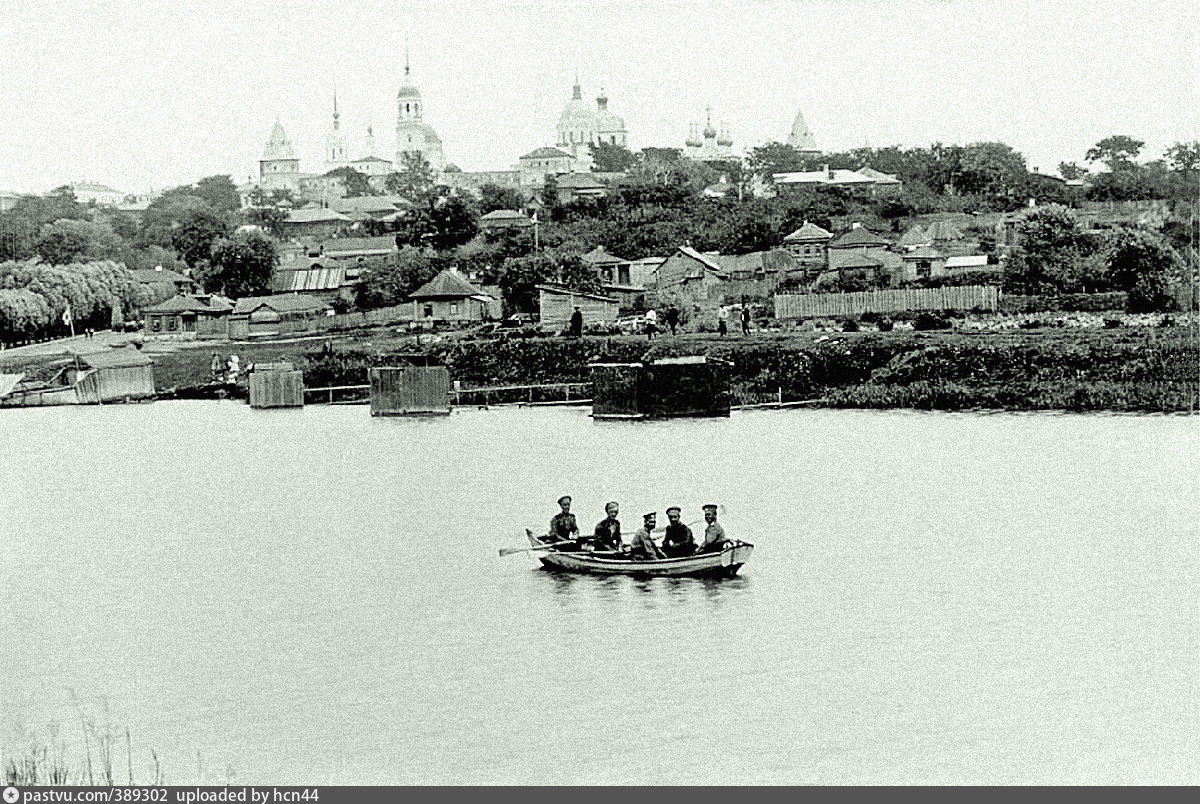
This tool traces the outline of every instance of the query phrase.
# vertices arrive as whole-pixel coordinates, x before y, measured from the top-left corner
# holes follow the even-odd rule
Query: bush
[[[1067,294],[1052,296],[1009,294],[1001,299],[999,311],[1005,313],[1030,313],[1063,311],[1068,312],[1100,312],[1125,309],[1127,305],[1127,293],[1119,292]]]
[[[913,323],[914,330],[925,331],[950,329],[952,326],[951,322],[942,316],[927,312],[918,314]]]

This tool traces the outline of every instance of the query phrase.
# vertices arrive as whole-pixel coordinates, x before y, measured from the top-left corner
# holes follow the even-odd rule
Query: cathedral
[[[245,199],[255,190],[289,190],[302,196],[320,200],[328,197],[337,180],[325,177],[329,172],[341,168],[349,167],[368,176],[377,185],[389,174],[402,169],[406,155],[419,154],[429,163],[435,176],[441,175],[447,166],[441,139],[423,117],[423,101],[420,91],[412,81],[408,55],[406,50],[403,82],[397,92],[396,145],[395,161],[381,157],[377,152],[373,127],[368,127],[354,158],[342,127],[336,92],[333,97],[332,126],[327,134],[320,173],[305,173],[300,171],[300,161],[280,121],[276,120],[259,163],[259,179],[239,189]]]
[[[698,161],[718,161],[734,158],[732,151],[733,141],[726,125],[722,123],[720,133],[714,126],[712,122],[711,106],[706,108],[706,122],[702,130],[697,122],[691,124],[688,137],[685,142],[684,157]]]
[[[589,171],[592,164],[591,145],[610,144],[627,147],[627,133],[624,120],[608,110],[608,99],[602,89],[596,100],[596,110],[592,109],[582,98],[581,87],[577,78],[573,88],[573,95],[561,114],[557,127],[557,148],[574,157],[576,171]]]

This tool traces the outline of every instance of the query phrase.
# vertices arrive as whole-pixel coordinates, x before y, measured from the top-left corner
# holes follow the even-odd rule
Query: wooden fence
[[[374,367],[369,369],[371,415],[375,416],[436,413],[447,415],[450,411],[449,395],[450,391],[449,370],[443,366],[412,366],[408,367]]]
[[[249,405],[254,408],[303,407],[304,401],[303,396],[304,390],[301,370],[263,370],[257,369],[249,375]]]
[[[885,290],[845,293],[790,295],[779,294],[774,297],[776,319],[789,319],[853,317],[869,312],[880,313],[927,310],[971,310],[976,309],[993,311],[998,308],[1000,296],[999,287],[981,285],[895,290]]]

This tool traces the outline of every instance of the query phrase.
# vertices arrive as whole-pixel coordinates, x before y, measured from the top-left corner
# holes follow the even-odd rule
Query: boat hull
[[[735,576],[752,555],[754,547],[751,543],[737,541],[718,553],[704,553],[691,556],[650,561],[636,561],[599,556],[586,552],[550,552],[539,554],[539,559],[545,568],[556,571],[601,575],[623,575],[637,577],[692,577],[725,578]],[[530,534],[529,539],[533,546],[544,544]]]

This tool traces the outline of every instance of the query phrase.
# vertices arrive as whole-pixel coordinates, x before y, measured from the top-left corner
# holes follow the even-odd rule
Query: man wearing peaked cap
[[[666,509],[668,521],[662,543],[662,550],[667,557],[671,558],[689,556],[696,552],[695,540],[691,529],[680,521],[681,510],[680,506],[671,506]]]
[[[572,499],[569,495],[564,495],[557,500],[561,511],[550,520],[549,535],[552,541],[564,541],[578,538],[579,532],[575,516],[570,511]]]
[[[643,526],[637,530],[631,544],[630,558],[637,561],[647,561],[665,558],[664,554],[654,543],[652,536],[656,523],[656,512],[650,512],[643,515]]]
[[[619,512],[619,504],[615,501],[611,501],[605,505],[606,517],[595,526],[594,533],[594,549],[604,551],[620,551],[622,547],[621,524],[618,518]]]
[[[732,543],[727,537],[723,528],[717,521],[717,514],[718,506],[714,504],[707,504],[702,506],[705,521],[707,524],[703,541],[700,552],[720,552],[728,545]]]

